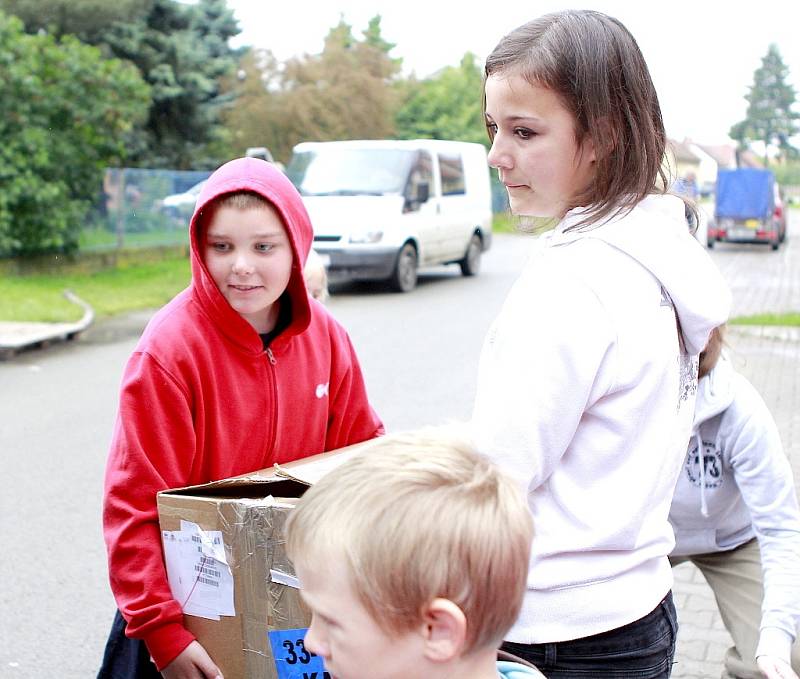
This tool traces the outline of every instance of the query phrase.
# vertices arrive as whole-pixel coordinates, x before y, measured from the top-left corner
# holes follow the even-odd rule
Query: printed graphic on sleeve
[[[692,484],[699,488],[703,482],[706,489],[718,488],[723,482],[721,453],[716,448],[713,442],[703,442],[702,461],[704,468],[704,475],[701,466],[701,455],[698,450],[697,441],[693,439],[689,449],[685,465],[687,476]]]
[[[680,411],[683,404],[687,402],[690,398],[694,399],[696,397],[698,381],[697,378],[699,362],[698,357],[681,352],[679,358],[679,397],[677,410]]]

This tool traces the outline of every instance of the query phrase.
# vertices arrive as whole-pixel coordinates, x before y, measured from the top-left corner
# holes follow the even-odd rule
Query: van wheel
[[[409,292],[415,288],[417,281],[417,252],[413,244],[407,242],[401,249],[398,255],[394,271],[390,279],[390,283],[393,289],[399,292]]]
[[[459,265],[464,276],[474,276],[478,274],[480,270],[481,257],[482,251],[482,241],[478,235],[474,234],[471,239],[464,257],[459,261]]]

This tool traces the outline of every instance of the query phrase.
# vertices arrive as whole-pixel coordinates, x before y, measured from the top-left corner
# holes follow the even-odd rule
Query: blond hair
[[[240,190],[220,195],[209,201],[201,210],[197,223],[197,227],[199,235],[204,235],[213,217],[221,208],[226,207],[236,209],[241,211],[259,209],[275,210],[274,205],[269,201],[258,193],[247,190]]]
[[[389,633],[405,633],[420,623],[425,607],[436,598],[449,599],[462,610],[468,623],[464,653],[498,644],[518,616],[526,585],[533,523],[520,487],[461,439],[448,432],[428,430],[377,439],[366,450],[349,459],[306,492],[287,521],[287,552],[294,562],[309,566],[342,556],[350,574],[353,590],[379,627]]]

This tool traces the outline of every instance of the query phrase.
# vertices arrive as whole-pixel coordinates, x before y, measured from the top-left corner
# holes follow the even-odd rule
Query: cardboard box
[[[311,457],[285,465],[207,484],[161,492],[157,499],[160,525],[168,572],[173,593],[184,607],[186,627],[194,634],[220,668],[226,679],[284,679],[290,676],[323,678],[322,661],[307,654],[301,640],[310,622],[310,614],[300,598],[295,575],[284,549],[284,526],[287,515],[307,487],[332,468],[365,447],[367,443]]]

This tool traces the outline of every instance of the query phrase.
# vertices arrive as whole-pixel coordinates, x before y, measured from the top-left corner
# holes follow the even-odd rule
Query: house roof
[[[671,149],[677,163],[678,162],[699,163],[700,159],[691,149],[687,139],[682,142],[671,139],[667,141]]]
[[[736,151],[734,146],[730,145],[715,145],[697,144],[701,149],[715,160],[720,168],[736,168]]]

